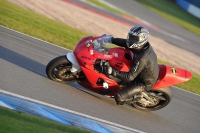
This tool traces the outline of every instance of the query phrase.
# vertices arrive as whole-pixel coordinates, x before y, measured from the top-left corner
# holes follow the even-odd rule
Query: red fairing
[[[182,83],[187,81],[191,79],[192,78],[192,74],[188,71],[180,68],[176,68],[172,66],[159,65],[160,70],[159,79],[157,83],[153,86],[153,89],[155,89],[167,87]]]
[[[92,55],[90,53],[91,49],[92,51],[94,50],[90,47],[88,47],[90,48],[86,47],[86,42],[90,40],[93,40],[93,37],[88,36],[90,37],[86,37],[82,39],[81,39],[77,45],[74,50],[74,53],[78,62],[79,62],[80,66],[84,66],[93,67],[94,61],[95,63],[96,58]]]
[[[84,87],[95,92],[100,93],[101,93],[102,88],[103,90],[103,85],[101,84],[96,83],[98,82],[98,80],[102,79],[109,84],[109,89],[111,93],[110,92],[109,96],[113,96],[116,92],[120,90],[120,86],[113,80],[109,78],[104,74],[89,70],[89,69],[82,67],[80,68],[84,71],[85,75],[87,78],[86,80],[79,82],[78,83]]]
[[[112,48],[110,49],[109,50],[109,54],[113,55],[113,57],[110,61],[111,66],[118,70],[122,71],[127,72],[129,71],[133,63],[133,58],[134,54],[131,52],[129,51],[131,50],[127,50],[123,48]]]
[[[101,37],[101,36],[97,37],[93,37],[89,36],[82,39],[79,42],[74,50],[74,53],[82,71],[84,74],[86,78],[85,79],[78,82],[80,85],[88,89],[98,93],[102,94],[102,90],[106,90],[103,88],[103,82],[107,82],[109,87],[108,87],[107,91],[111,92],[105,95],[112,96],[118,91],[121,89],[117,82],[115,80],[111,79],[106,75],[97,71],[96,71],[94,66],[97,61],[101,60],[105,60],[109,61],[110,65],[116,69],[121,71],[128,72],[130,69],[132,65],[133,61],[134,53],[130,52],[130,51],[123,48],[110,48],[107,53],[103,53],[98,51],[94,48],[94,44],[93,44],[97,39]],[[159,79],[155,85],[154,84],[153,89],[157,89],[172,86],[181,83],[185,82],[191,79],[192,76],[190,72],[186,70],[180,68],[176,68],[171,66],[161,65],[159,65],[160,71],[159,75]]]

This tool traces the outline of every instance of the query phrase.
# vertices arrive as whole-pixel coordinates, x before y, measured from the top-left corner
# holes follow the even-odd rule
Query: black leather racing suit
[[[149,42],[146,43],[146,44],[141,50],[137,51],[136,50],[134,51],[131,49],[130,50],[134,52],[134,65],[132,67],[129,72],[122,72],[115,69],[113,69],[114,72],[116,77],[124,81],[128,82],[132,82],[131,85],[133,85],[125,90],[121,89],[116,95],[120,96],[121,99],[118,98],[116,102],[120,101],[118,100],[125,101],[125,99],[127,99],[131,98],[136,92],[133,90],[136,89],[141,90],[141,88],[145,88],[147,91],[151,90],[152,87],[157,81],[159,73],[159,67],[157,61],[157,57]],[[126,39],[116,38],[112,38],[112,43],[125,48],[128,49],[126,42]]]

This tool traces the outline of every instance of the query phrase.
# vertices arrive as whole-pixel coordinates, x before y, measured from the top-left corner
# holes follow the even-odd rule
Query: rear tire
[[[165,99],[154,98],[156,104],[154,105],[145,105],[144,107],[144,103],[140,102],[135,102],[131,104],[133,106],[138,109],[144,110],[147,111],[153,111],[161,109],[168,105],[172,98],[172,96],[171,89],[169,88],[162,88],[164,89],[154,90],[150,91],[158,95],[163,97]]]
[[[74,81],[76,81],[76,77],[74,76],[70,76],[68,75],[72,72],[70,70],[72,66],[71,62],[67,60],[66,56],[64,55],[65,56],[60,56],[52,60],[47,64],[46,69],[46,73],[49,78],[54,81],[62,83],[66,83]]]

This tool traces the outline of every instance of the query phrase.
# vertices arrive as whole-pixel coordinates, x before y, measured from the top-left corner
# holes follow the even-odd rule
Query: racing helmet
[[[132,28],[131,28],[128,33],[127,37],[127,41],[126,41],[128,48],[132,49],[136,49],[141,47],[145,45],[146,44],[148,40],[149,34],[148,30],[144,27],[142,26],[137,26]]]

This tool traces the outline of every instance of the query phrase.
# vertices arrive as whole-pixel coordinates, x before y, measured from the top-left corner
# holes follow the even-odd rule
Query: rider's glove
[[[112,40],[113,36],[109,35],[105,35],[100,39],[97,40],[101,43],[112,43]]]
[[[112,67],[108,66],[104,66],[104,73],[109,75],[112,74]]]
[[[107,66],[104,66],[104,73],[108,75],[112,75],[112,76],[116,77],[116,70],[110,66],[109,65],[105,65]]]

